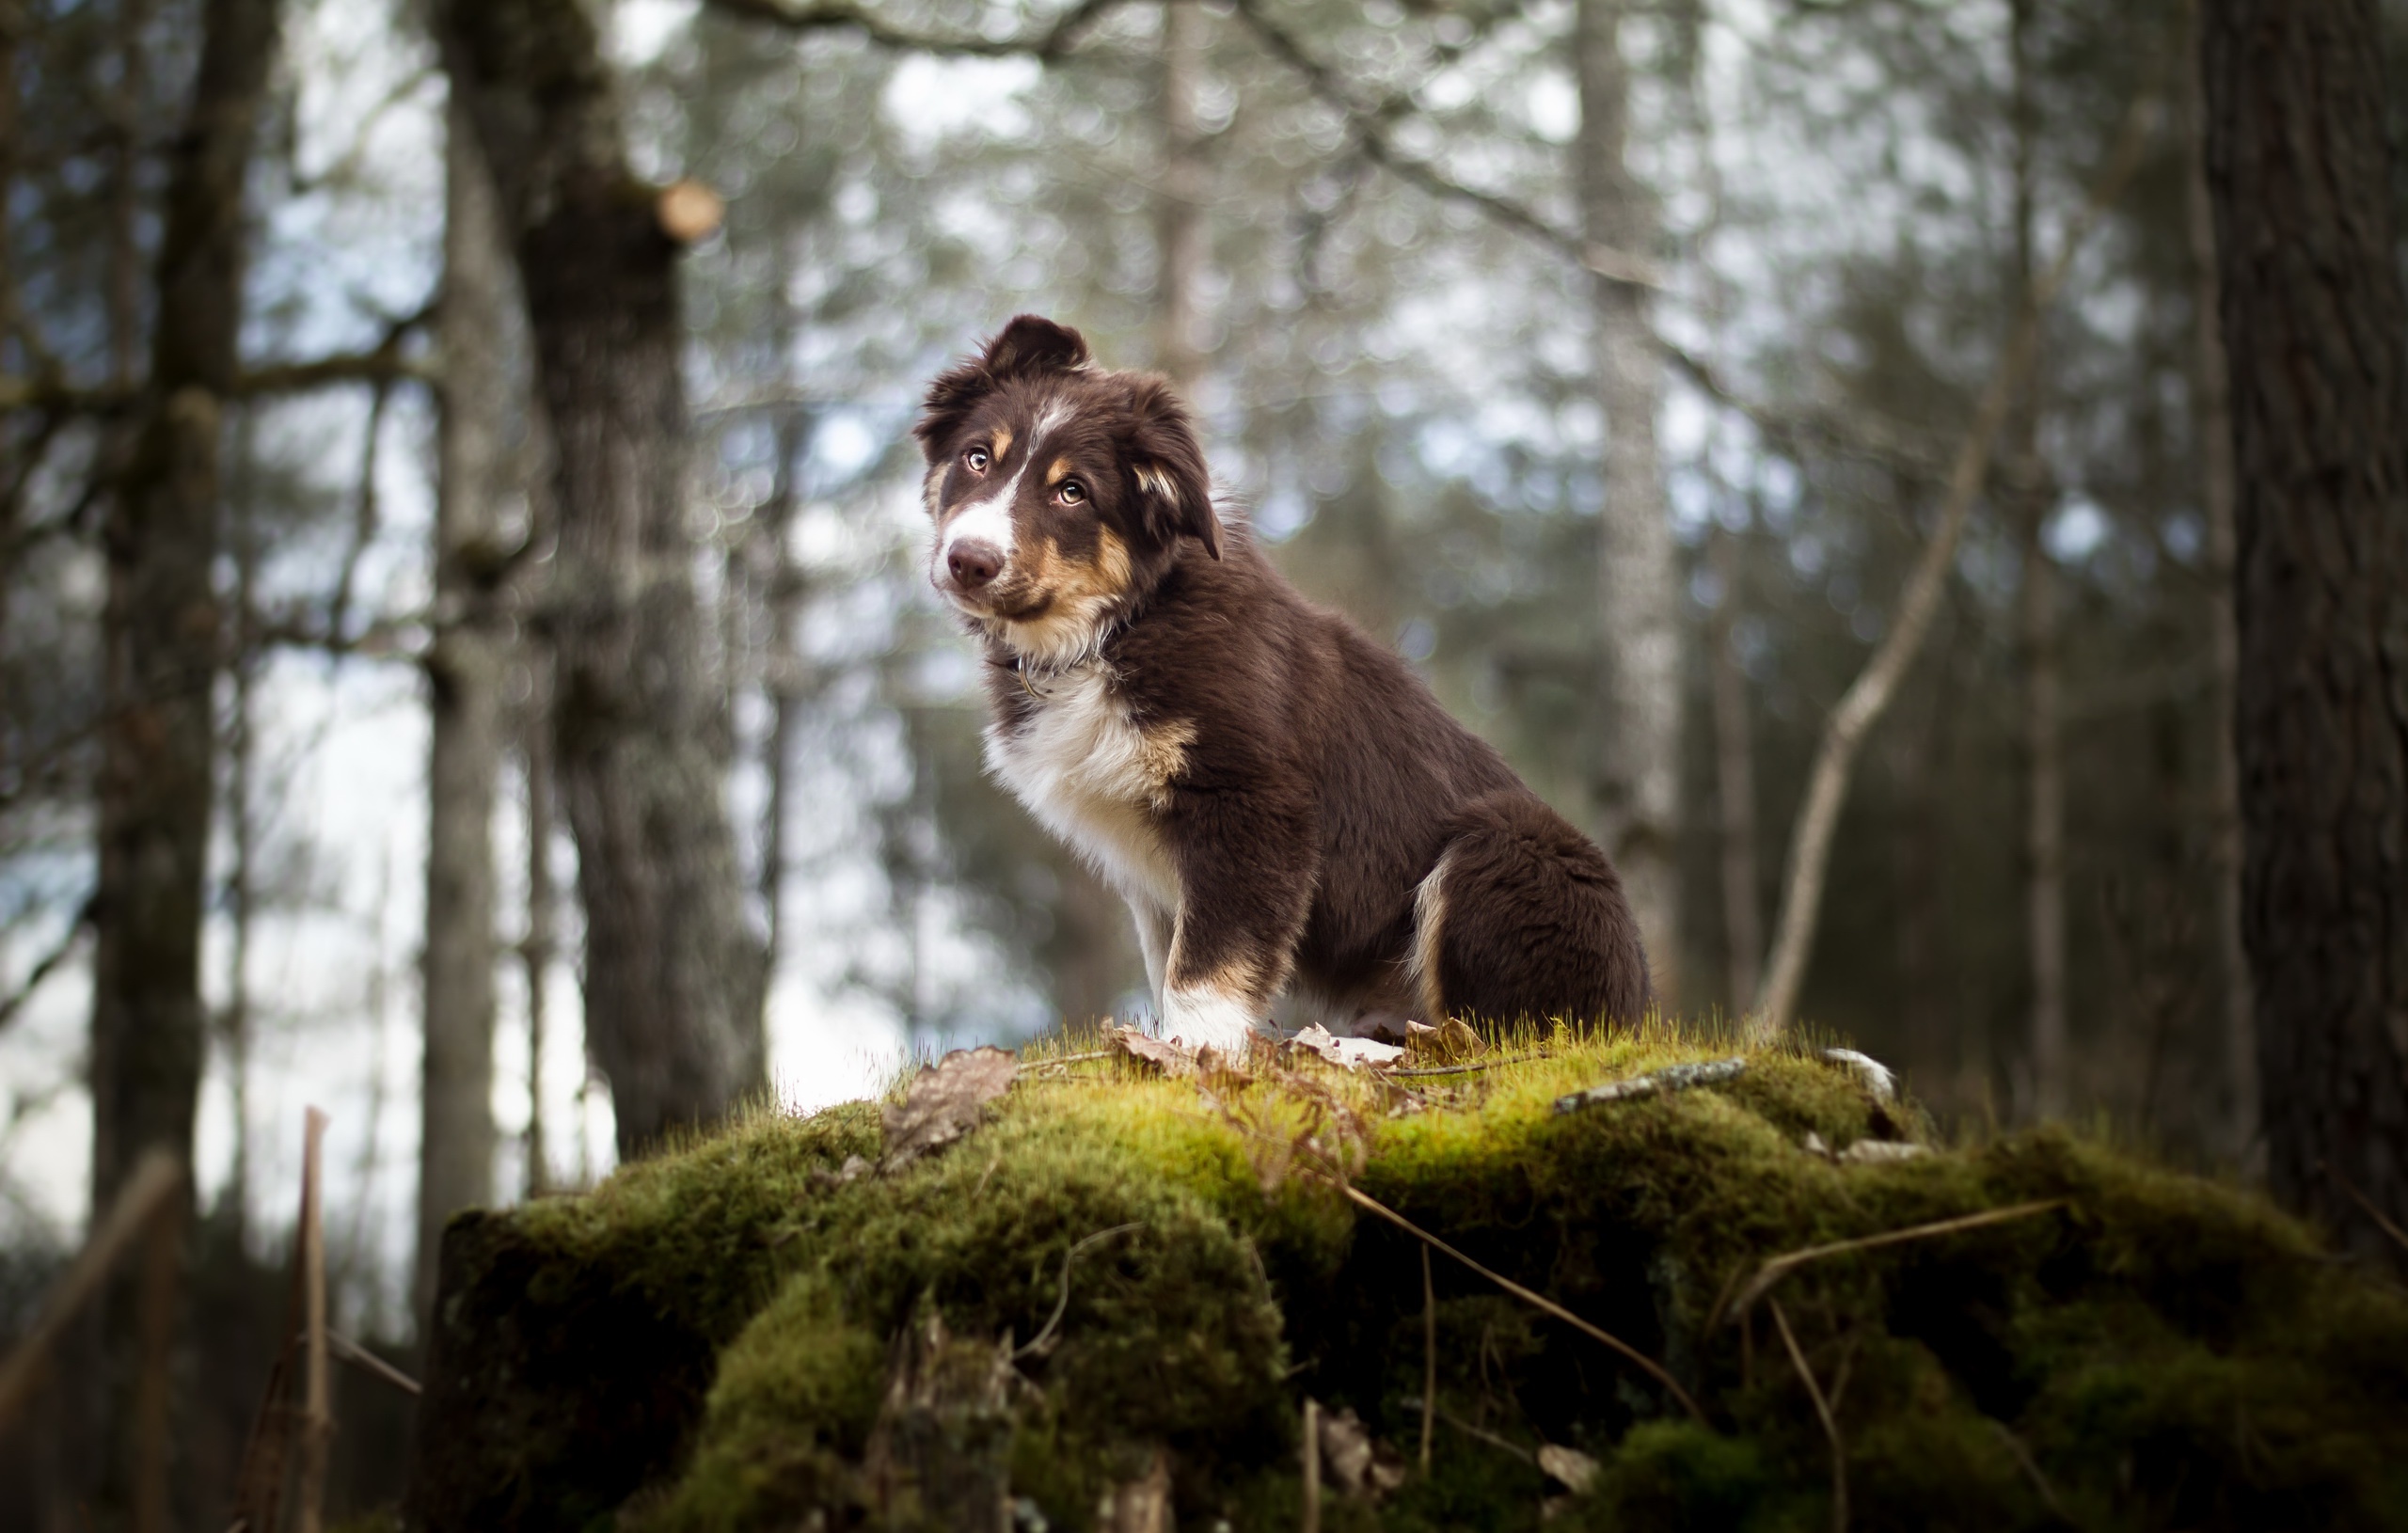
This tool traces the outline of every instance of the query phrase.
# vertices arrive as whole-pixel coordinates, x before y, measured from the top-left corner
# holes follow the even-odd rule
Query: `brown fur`
[[[1309,604],[1270,565],[1244,526],[1220,522],[1191,424],[1164,379],[1093,368],[1077,332],[1022,315],[971,360],[936,380],[917,432],[929,463],[927,499],[939,529],[931,577],[965,614],[987,650],[990,767],[1031,808],[1131,899],[1167,1028],[1225,1046],[1291,985],[1339,1029],[1406,1018],[1634,1019],[1648,1002],[1647,962],[1616,874],[1605,855],[1520,782],[1496,751],[1453,721],[1404,663],[1338,614]],[[1041,453],[1047,471],[1021,474]]]

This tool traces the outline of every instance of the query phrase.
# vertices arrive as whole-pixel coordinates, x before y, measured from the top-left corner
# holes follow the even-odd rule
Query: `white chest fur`
[[[1010,732],[999,721],[986,731],[986,758],[990,769],[1023,805],[1132,902],[1170,916],[1180,908],[1177,877],[1157,823],[1166,800],[1166,785],[1181,767],[1194,730],[1184,723],[1138,728],[1113,691],[1107,667],[1093,661],[1036,687],[1036,707]]]

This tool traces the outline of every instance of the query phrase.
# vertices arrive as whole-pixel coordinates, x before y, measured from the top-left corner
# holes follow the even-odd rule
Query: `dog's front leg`
[[[1309,819],[1301,810],[1253,795],[1192,791],[1179,794],[1166,826],[1180,882],[1180,905],[1173,921],[1162,994],[1164,1033],[1196,1046],[1236,1051],[1268,1017],[1271,1003],[1287,982],[1307,919],[1317,877]]]

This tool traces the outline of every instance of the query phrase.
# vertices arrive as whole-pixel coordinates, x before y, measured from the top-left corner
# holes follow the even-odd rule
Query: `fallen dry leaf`
[[[1318,1415],[1322,1461],[1332,1480],[1349,1494],[1367,1495],[1375,1500],[1404,1483],[1404,1462],[1391,1450],[1375,1442],[1352,1408],[1332,1414],[1324,1411]]]
[[[1473,1029],[1460,1019],[1449,1019],[1440,1026],[1433,1027],[1418,1022],[1407,1022],[1407,1036],[1403,1041],[1407,1059],[1416,1066],[1442,1066],[1462,1063],[1486,1051],[1487,1045]]]
[[[1721,1083],[1740,1076],[1746,1069],[1746,1059],[1737,1057],[1723,1060],[1676,1065],[1633,1078],[1611,1082],[1558,1098],[1552,1106],[1558,1115],[1594,1106],[1671,1093]]]
[[[1928,1147],[1922,1144],[1867,1139],[1855,1142],[1838,1153],[1837,1160],[1843,1164],[1868,1164],[1890,1163],[1922,1157],[1930,1153]]]
[[[1552,1444],[1541,1446],[1537,1454],[1538,1465],[1548,1476],[1576,1493],[1585,1492],[1593,1481],[1601,1467],[1596,1460],[1576,1450]]]
[[[898,1167],[965,1134],[977,1124],[983,1106],[1004,1093],[1016,1074],[1017,1061],[1010,1051],[990,1046],[948,1053],[934,1066],[922,1067],[909,1088],[903,1102],[886,1106],[882,1115],[889,1168]]]
[[[1175,1042],[1155,1037],[1133,1026],[1124,1024],[1107,1030],[1106,1038],[1108,1043],[1138,1060],[1154,1066],[1172,1077],[1196,1074],[1199,1067],[1196,1055]]]
[[[1355,1069],[1367,1065],[1384,1065],[1393,1063],[1403,1056],[1404,1049],[1368,1038],[1335,1036],[1319,1023],[1309,1025],[1292,1036],[1290,1042],[1342,1067]]]

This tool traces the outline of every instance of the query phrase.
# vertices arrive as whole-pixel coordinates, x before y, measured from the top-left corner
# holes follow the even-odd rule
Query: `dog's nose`
[[[974,591],[991,582],[1002,571],[1005,561],[1004,553],[990,543],[974,540],[962,540],[947,550],[947,566],[956,585],[963,591]]]

